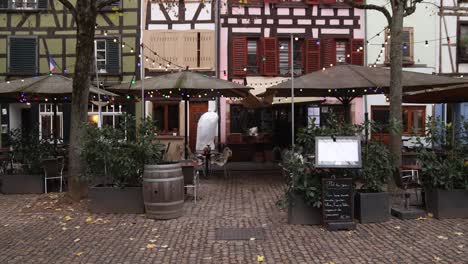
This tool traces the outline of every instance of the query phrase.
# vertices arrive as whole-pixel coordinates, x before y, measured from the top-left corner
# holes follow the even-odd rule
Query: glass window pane
[[[113,127],[114,125],[113,120],[113,116],[111,115],[104,115],[103,117],[103,121],[102,126],[108,126]]]
[[[376,126],[375,128],[377,133],[389,133],[388,128],[390,113],[389,114],[389,109],[378,108],[374,108],[373,110],[372,108],[372,120],[375,124]]]
[[[279,66],[280,74],[284,75],[289,73],[289,42],[287,41],[280,41],[279,43],[280,47],[279,54]]]
[[[251,73],[258,73],[258,67],[257,48],[257,41],[255,40],[248,40],[247,44],[248,52],[248,72]]]
[[[62,117],[61,115],[57,115],[56,117],[57,127],[57,134],[58,138],[63,138],[62,127]],[[52,137],[53,139],[53,134]]]
[[[301,75],[302,73],[302,41],[301,41],[297,40],[299,41],[294,41],[294,73],[298,75]]]
[[[459,49],[459,53],[462,59],[464,60],[468,60],[468,25],[466,25],[462,24],[461,26],[460,24],[460,32]]]
[[[411,112],[412,118],[412,133],[417,134],[422,134],[424,131],[424,111],[422,110],[415,110]]]
[[[52,126],[51,122],[52,120],[51,116],[47,115],[42,115],[41,118],[41,129],[42,139],[50,139],[51,137],[52,132],[51,128]]]
[[[168,108],[168,130],[172,132],[178,132],[179,130],[179,106],[177,105],[169,105]]]
[[[345,63],[346,59],[346,42],[344,41],[336,41],[336,64]]]
[[[402,114],[402,132],[406,132],[406,133],[410,132],[409,127],[409,110],[407,109],[403,109]]]
[[[159,131],[163,131],[165,130],[164,123],[164,106],[162,105],[157,105],[153,107],[153,120],[155,125],[158,130]]]
[[[97,48],[98,50],[103,49],[105,50],[106,44],[105,46],[105,41],[103,40],[98,40],[97,43]]]
[[[99,119],[98,115],[88,115],[88,121],[92,124],[96,126],[98,125],[98,121]]]

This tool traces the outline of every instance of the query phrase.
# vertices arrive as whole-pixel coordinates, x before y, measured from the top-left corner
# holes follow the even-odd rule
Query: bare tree
[[[402,125],[402,85],[403,51],[403,41],[402,41],[404,17],[411,15],[415,12],[417,4],[424,0],[390,0],[386,5],[382,6],[371,4],[360,4],[355,2],[355,0],[344,0],[353,7],[360,9],[373,10],[381,12],[387,20],[390,31],[390,68],[391,72],[390,77],[390,128],[390,146],[394,159],[394,173],[399,173],[402,160],[401,161],[402,135],[401,131]],[[395,187],[393,177],[390,177],[391,188]],[[390,10],[385,6],[390,4]]]
[[[69,151],[69,194],[72,199],[79,200],[87,194],[87,184],[81,180],[80,176],[83,171],[82,164],[79,154],[79,148],[82,131],[81,126],[87,121],[87,117],[89,94],[89,89],[91,82],[90,78],[92,70],[95,33],[96,21],[99,10],[104,7],[118,1],[119,0],[77,0],[75,6],[68,0],[57,0],[61,3],[72,13],[77,27],[76,61],[73,82],[73,87],[71,107],[71,121]]]

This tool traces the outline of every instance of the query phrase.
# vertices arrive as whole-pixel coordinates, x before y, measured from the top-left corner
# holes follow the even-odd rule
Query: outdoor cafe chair
[[[225,178],[229,177],[228,162],[230,157],[232,157],[232,151],[229,147],[225,147],[222,153],[222,154],[216,157],[215,157],[211,160],[211,164],[215,165],[221,168],[223,168],[224,172],[224,176]]]
[[[42,166],[44,170],[44,173],[45,193],[47,193],[47,181],[53,179],[59,179],[60,181],[60,192],[62,192],[63,180],[63,172],[65,163],[64,162],[64,158],[62,157],[57,157],[59,158],[47,159],[43,160],[42,162]]]
[[[394,175],[395,182],[397,186],[405,191],[405,203],[404,205],[406,209],[409,208],[410,201],[410,193],[407,191],[410,189],[414,189],[417,201],[419,202],[418,190],[422,188],[421,182],[419,176],[419,165],[402,165],[401,167],[400,174]]]

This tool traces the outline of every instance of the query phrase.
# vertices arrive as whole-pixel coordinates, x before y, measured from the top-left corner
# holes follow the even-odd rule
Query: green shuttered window
[[[106,53],[107,51],[106,58],[106,69],[107,73],[114,74],[119,74],[120,72],[120,44],[116,42],[113,41],[113,39],[106,39]]]
[[[37,74],[37,38],[10,37],[9,40],[9,53],[8,58],[9,66],[8,70],[10,74],[25,75],[33,75]]]

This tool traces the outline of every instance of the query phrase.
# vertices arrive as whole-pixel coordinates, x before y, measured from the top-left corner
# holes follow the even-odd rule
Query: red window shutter
[[[271,3],[273,4],[274,3],[279,3],[279,0],[264,0],[265,5],[266,4]]]
[[[319,4],[320,1],[318,0],[307,0],[305,1],[307,5],[308,4],[314,5]]]
[[[322,4],[330,5],[333,4],[337,4],[337,1],[335,0],[320,0]]]
[[[364,2],[364,0],[352,0],[357,4],[363,4]]]
[[[351,64],[355,65],[359,65],[364,66],[364,40],[362,39],[351,39],[351,45],[350,43],[351,53],[351,58],[350,60]]]
[[[232,52],[231,56],[232,60],[232,71],[233,75],[246,75],[246,71],[244,71],[244,69],[247,65],[247,38],[245,37],[233,37],[232,46]]]
[[[336,65],[336,43],[335,39],[329,38],[325,38],[321,40],[322,61],[322,67],[327,68],[331,67]]]
[[[305,73],[309,73],[320,70],[321,66],[320,54],[321,48],[321,44],[319,40],[317,39],[306,39],[305,44]]]
[[[263,75],[272,76],[277,75],[278,73],[278,42],[277,38],[262,38],[261,45],[262,57],[263,55],[262,62],[262,71]]]

